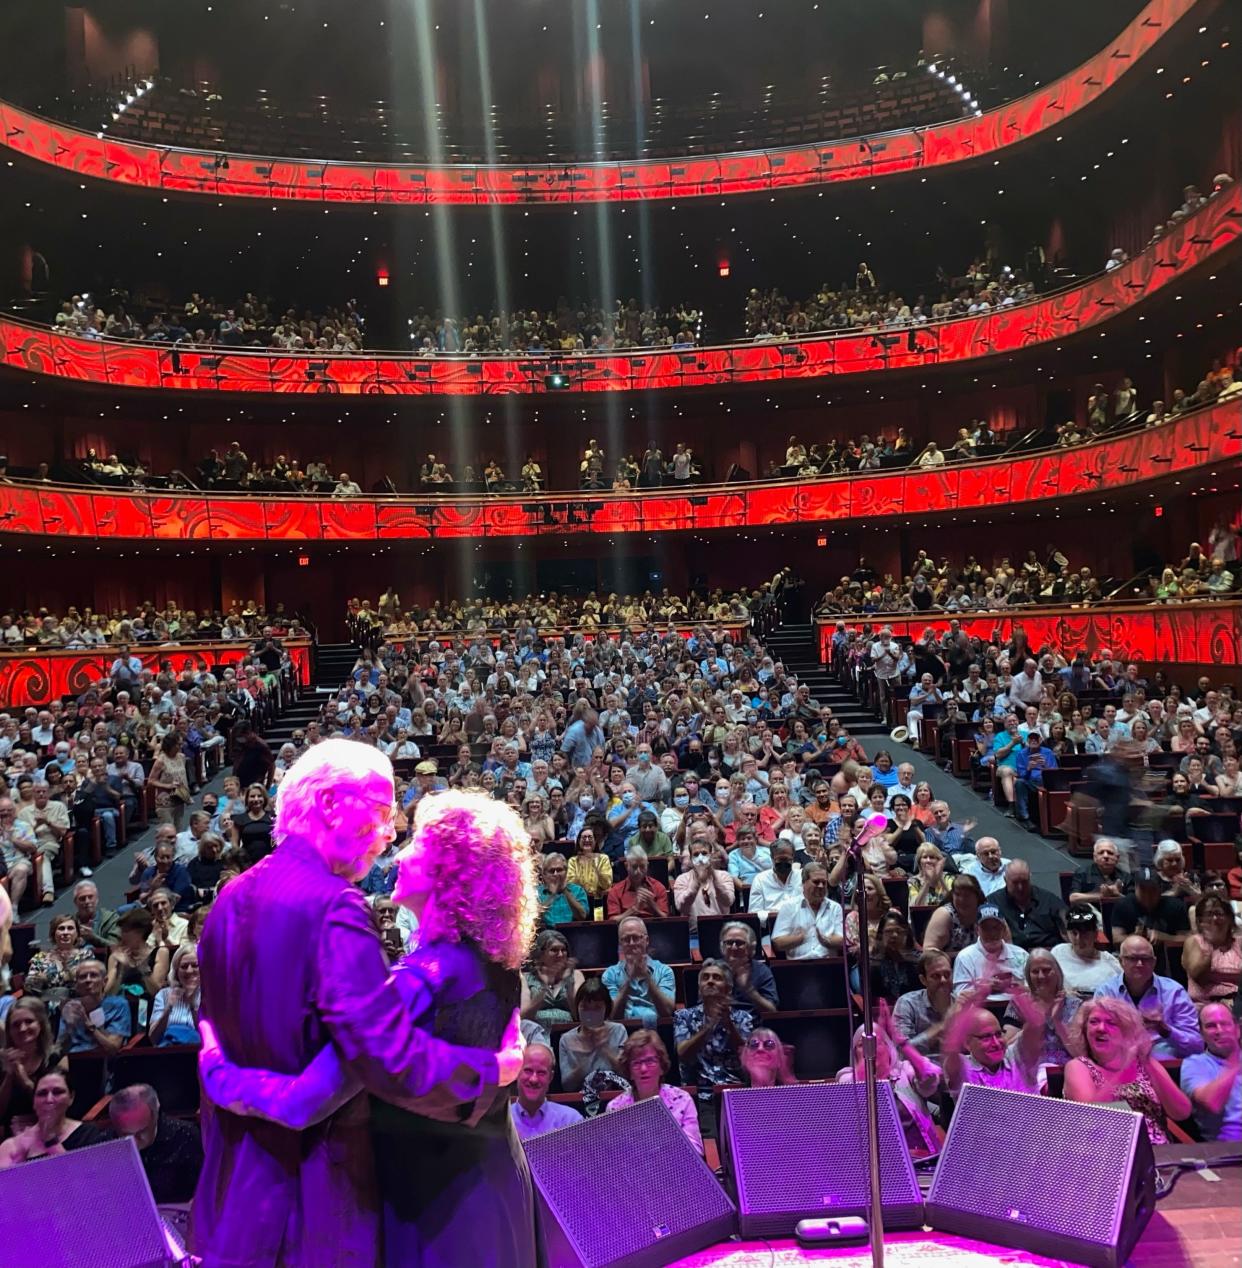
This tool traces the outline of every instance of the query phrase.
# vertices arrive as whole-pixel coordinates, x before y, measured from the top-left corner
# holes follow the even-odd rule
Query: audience
[[[1226,1005],[1217,1002],[1204,1005],[1199,1017],[1205,1050],[1186,1057],[1182,1062],[1180,1078],[1181,1090],[1189,1097],[1196,1122],[1205,1140],[1242,1141],[1242,1081],[1239,1077],[1242,1026]]]
[[[700,1154],[704,1152],[696,1101],[682,1089],[662,1082],[671,1065],[670,1057],[662,1041],[654,1031],[643,1028],[630,1034],[622,1048],[619,1061],[619,1071],[629,1083],[630,1089],[608,1102],[607,1111],[612,1112],[658,1095]]]
[[[517,1082],[517,1094],[510,1107],[513,1126],[519,1138],[523,1141],[583,1121],[580,1112],[571,1106],[547,1100],[555,1069],[555,1061],[552,1049],[543,1043],[528,1043]]]

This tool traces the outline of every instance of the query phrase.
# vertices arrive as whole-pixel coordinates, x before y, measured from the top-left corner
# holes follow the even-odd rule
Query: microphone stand
[[[850,848],[856,880],[859,945],[858,961],[863,1008],[863,1044],[867,1129],[867,1157],[870,1186],[868,1220],[871,1254],[873,1268],[884,1268],[882,1197],[880,1164],[876,1062],[877,1042],[873,1024],[867,894],[865,883],[866,868],[862,853],[865,833],[861,832]]]

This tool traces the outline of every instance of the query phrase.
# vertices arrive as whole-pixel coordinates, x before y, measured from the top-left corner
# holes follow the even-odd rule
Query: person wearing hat
[[[1015,817],[1027,828],[1033,828],[1030,817],[1030,802],[1032,794],[1042,786],[1042,777],[1045,770],[1056,768],[1058,763],[1055,753],[1043,743],[1042,733],[1035,727],[1027,733],[1025,743],[1016,753],[1014,767],[1015,774],[1014,793]]]
[[[1065,918],[1068,942],[1060,943],[1052,948],[1053,957],[1061,968],[1066,992],[1075,994],[1084,999],[1091,997],[1100,985],[1121,973],[1121,964],[1112,953],[1099,947],[1098,937],[1101,926],[1099,917],[1094,909],[1085,903],[1078,903],[1070,906]]]
[[[415,766],[415,781],[406,792],[402,808],[408,810],[427,794],[444,790],[447,786],[447,782],[437,776],[438,768],[436,762],[431,759],[424,759]]]
[[[992,1002],[1009,1001],[1014,985],[1022,982],[1028,956],[1027,952],[1011,941],[1009,927],[997,906],[990,902],[980,906],[977,921],[978,936],[976,941],[959,952],[954,962],[953,983],[955,996],[966,994],[985,984],[988,988],[987,997]]]
[[[1166,944],[1181,946],[1190,931],[1189,914],[1183,899],[1165,895],[1165,879],[1154,867],[1142,866],[1134,872],[1134,892],[1119,900],[1113,908],[1111,922],[1114,943],[1119,944],[1132,935],[1139,935],[1159,947]]]

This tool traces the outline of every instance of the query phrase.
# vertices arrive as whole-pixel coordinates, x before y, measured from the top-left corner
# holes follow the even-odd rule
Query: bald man
[[[530,1043],[526,1048],[517,1083],[518,1097],[511,1103],[510,1114],[517,1135],[523,1141],[582,1121],[581,1114],[571,1106],[547,1100],[548,1092],[556,1069],[553,1049],[544,1043]]]
[[[1205,1052],[1187,1057],[1183,1062],[1180,1076],[1181,1088],[1190,1098],[1194,1107],[1194,1114],[1204,1140],[1242,1141],[1242,1080],[1239,1076],[1242,1053],[1242,1028],[1226,1004],[1209,1002],[1200,1012],[1200,1025],[1206,1048]]]
[[[1156,957],[1152,944],[1144,937],[1133,935],[1124,939],[1120,948],[1121,973],[1100,985],[1095,992],[1095,997],[1108,996],[1125,1000],[1138,1009],[1153,1040],[1153,1054],[1158,1058],[1183,1058],[1204,1051],[1204,1042],[1199,1030],[1198,1014],[1185,989],[1174,980],[1155,973]]]

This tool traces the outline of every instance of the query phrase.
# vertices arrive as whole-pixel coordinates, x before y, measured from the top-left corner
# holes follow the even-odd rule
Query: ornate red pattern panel
[[[1108,47],[1057,81],[982,115],[925,128],[760,152],[568,166],[379,166],[230,154],[227,169],[213,152],[173,149],[108,139],[44,119],[0,102],[0,138],[12,151],[82,176],[203,195],[350,203],[550,204],[650,200],[740,194],[857,180],[975,160],[1054,128],[1101,97],[1185,16],[1210,0],[1152,0]]]
[[[719,529],[791,524],[827,525],[832,522],[948,512],[987,512],[1003,505],[1056,500],[1165,479],[1172,473],[1201,469],[1242,459],[1242,400],[1233,400],[1145,431],[1073,450],[1048,452],[1025,458],[926,471],[914,470],[771,485],[723,486],[671,493],[551,495],[534,500],[518,495],[456,501],[431,498],[324,500],[230,496],[205,500],[199,495],[114,493],[0,484],[0,533],[90,537],[264,540],[364,540],[409,538],[510,537]]]
[[[0,653],[0,708],[44,704],[67,695],[78,695],[96,685],[101,678],[106,677],[115,655],[114,649],[102,653],[81,651]],[[210,643],[136,651],[145,668],[156,670],[164,662],[169,663],[174,672],[207,670],[213,665],[237,665],[250,654],[250,644]],[[285,644],[294,666],[298,682],[306,686],[310,680],[310,642],[289,640]]]
[[[1033,648],[1051,646],[1063,651],[1085,648],[1094,654],[1106,650],[1116,659],[1175,664],[1213,664],[1232,667],[1242,665],[1242,604],[1224,602],[1150,607],[1096,607],[1089,610],[1039,610],[959,618],[962,630],[987,641],[1008,640],[1015,626],[1023,627]],[[927,628],[941,634],[953,618],[942,613],[922,617],[875,615],[864,620],[875,628],[887,624],[898,637],[918,640]],[[821,661],[828,663],[836,618],[819,623]],[[865,618],[851,617],[845,619],[849,628],[858,628]]]
[[[843,375],[972,360],[1072,337],[1106,320],[1119,309],[1141,303],[1208,262],[1219,269],[1242,241],[1242,184],[1234,184],[1176,230],[1122,268],[1097,277],[1072,290],[986,315],[908,330],[845,335],[781,344],[746,344],[681,351],[655,351],[602,358],[389,358],[182,351],[156,345],[84,340],[0,316],[0,365],[27,372],[129,387],[260,393],[443,395],[544,394],[546,374],[554,368],[564,373],[573,392],[612,392]]]

